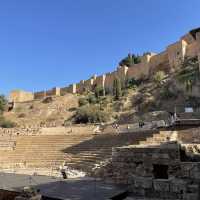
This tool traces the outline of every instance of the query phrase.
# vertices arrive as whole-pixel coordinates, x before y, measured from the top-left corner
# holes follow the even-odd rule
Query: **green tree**
[[[5,109],[7,102],[7,100],[4,95],[0,95],[0,113],[2,113]]]
[[[129,67],[135,64],[137,64],[141,62],[141,60],[140,56],[133,54],[128,54],[128,56],[121,60],[119,63],[120,66],[125,66]]]
[[[77,109],[77,111],[75,115],[75,122],[78,123],[94,123],[105,122],[109,120],[110,118],[110,114],[104,111],[100,110],[100,107],[95,105],[88,105],[81,107]]]
[[[116,100],[118,100],[122,95],[122,91],[121,82],[119,78],[117,77],[116,77],[113,82],[113,94]]]
[[[89,103],[88,102],[87,98],[83,97],[82,97],[80,98],[79,98],[78,102],[80,107],[85,105]]]
[[[105,94],[103,87],[101,86],[96,86],[94,90],[95,96],[98,100],[100,96],[104,96],[104,92]]]

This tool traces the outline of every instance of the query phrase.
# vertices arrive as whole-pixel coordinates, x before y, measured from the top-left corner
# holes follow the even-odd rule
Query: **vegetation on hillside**
[[[120,79],[116,77],[114,80],[113,85],[113,95],[115,99],[115,100],[119,100],[119,99],[122,95],[122,87]]]
[[[184,84],[187,91],[192,91],[193,87],[200,79],[200,72],[199,67],[198,58],[194,57],[196,58],[185,59],[187,60],[183,63],[183,66],[180,71],[179,71],[177,75],[177,79],[180,83]]]
[[[119,63],[120,66],[125,66],[129,67],[135,64],[137,64],[141,62],[141,60],[140,56],[133,54],[128,54],[128,56],[121,60]]]
[[[108,112],[101,110],[99,106],[95,105],[86,105],[77,109],[75,116],[75,123],[94,123],[107,122],[109,120],[110,116]]]
[[[166,75],[164,71],[160,71],[156,72],[156,73],[153,78],[153,79],[157,86],[160,86],[161,85],[163,80],[165,79]]]

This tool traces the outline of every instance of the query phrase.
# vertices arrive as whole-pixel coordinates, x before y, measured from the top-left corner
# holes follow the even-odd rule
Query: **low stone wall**
[[[35,128],[31,127],[29,128],[0,128],[0,136],[11,136],[26,135],[35,135],[40,133],[40,128]]]

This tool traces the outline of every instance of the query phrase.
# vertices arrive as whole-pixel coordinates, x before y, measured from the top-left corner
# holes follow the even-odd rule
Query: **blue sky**
[[[82,79],[86,79],[95,74],[100,74],[114,70],[120,59],[126,56],[129,52],[134,53],[142,53],[146,51],[160,52],[169,44],[177,41],[180,37],[191,29],[200,26],[200,0],[101,0],[0,0],[0,93],[8,94],[10,90],[19,88],[30,91],[37,91],[47,89],[56,86],[65,86],[71,83],[78,82]]]

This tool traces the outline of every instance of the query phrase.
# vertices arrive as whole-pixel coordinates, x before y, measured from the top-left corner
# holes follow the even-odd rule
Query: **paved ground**
[[[99,180],[95,181],[95,180],[90,178],[72,179],[65,180],[44,176],[30,176],[26,175],[10,174],[0,173],[0,189],[14,190],[17,191],[21,190],[24,186],[28,186],[32,185],[40,189],[42,195],[68,200],[106,200],[113,196],[122,192],[126,189],[122,186],[105,183]]]

